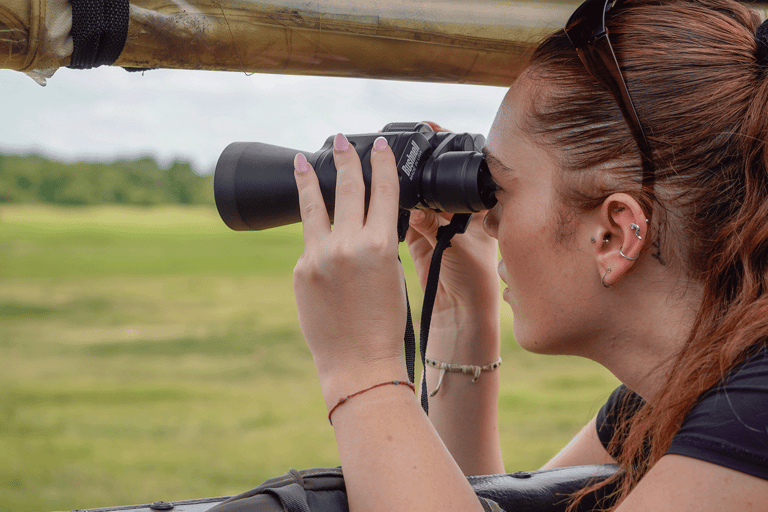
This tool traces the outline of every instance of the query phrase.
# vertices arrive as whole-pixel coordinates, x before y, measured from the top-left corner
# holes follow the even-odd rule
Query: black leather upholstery
[[[615,465],[593,465],[499,475],[467,477],[477,495],[496,501],[505,512],[564,512],[570,494],[594,481],[606,479],[618,471]],[[292,470],[288,474],[269,480],[258,487],[234,497],[212,508],[209,512],[283,512],[294,508],[285,509],[280,494],[289,487],[294,490],[303,488],[306,493],[306,502],[311,512],[349,512],[341,468],[318,469],[298,471]],[[583,512],[591,511],[601,496],[589,497],[583,501],[579,510]]]
[[[603,480],[613,475],[618,470],[616,465],[590,465],[529,472],[522,472],[504,475],[490,476],[467,477],[478,495],[492,500],[498,503],[502,509],[508,512],[563,512],[568,504],[568,497],[574,492],[596,481]],[[595,496],[584,499],[579,509],[584,512],[593,510],[597,502],[605,493]]]

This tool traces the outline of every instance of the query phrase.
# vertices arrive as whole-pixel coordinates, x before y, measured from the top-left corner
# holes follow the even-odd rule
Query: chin
[[[572,345],[569,341],[556,339],[545,334],[526,329],[524,325],[518,327],[518,323],[513,323],[513,332],[516,341],[520,347],[529,352],[542,355],[572,355]]]
[[[516,341],[520,347],[529,352],[540,354],[545,353],[541,351],[543,347],[541,343],[537,341],[538,338],[520,322],[515,321],[513,324],[513,333]]]

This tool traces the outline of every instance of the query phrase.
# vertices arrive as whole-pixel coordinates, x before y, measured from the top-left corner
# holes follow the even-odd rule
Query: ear
[[[597,220],[596,261],[604,286],[609,287],[620,281],[635,264],[646,242],[646,236],[648,229],[647,219],[639,203],[630,195],[623,193],[617,193],[609,196],[601,205]]]

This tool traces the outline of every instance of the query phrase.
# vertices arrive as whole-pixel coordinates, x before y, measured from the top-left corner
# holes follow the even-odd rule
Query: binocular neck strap
[[[465,232],[471,220],[472,214],[454,214],[449,224],[438,228],[437,235],[437,242],[433,252],[426,285],[421,317],[420,342],[420,351],[422,366],[425,369],[425,359],[431,319],[439,282],[439,274],[444,250],[451,246],[451,240],[454,236]],[[411,382],[415,382],[415,337],[409,301],[406,290],[407,314],[407,323],[404,338],[406,363],[408,375]],[[421,402],[426,415],[429,411],[428,396],[426,382],[426,370],[422,372],[421,395]]]

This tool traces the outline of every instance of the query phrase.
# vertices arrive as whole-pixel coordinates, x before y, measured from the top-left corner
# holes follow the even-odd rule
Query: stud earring
[[[611,268],[607,268],[607,270],[605,274],[601,277],[601,283],[604,288],[611,288],[611,286],[609,286],[604,283],[604,279],[606,276],[612,272],[612,270]]]
[[[630,261],[634,261],[638,259],[639,255],[633,258],[631,258],[623,254],[623,248],[620,248],[620,255],[624,258]]]
[[[639,233],[640,228],[637,224],[633,223],[630,224],[630,229],[634,231],[635,231],[635,235],[636,235],[638,239],[642,240],[642,237]]]
[[[593,236],[591,239],[591,243],[593,244],[596,243],[596,240]]]

